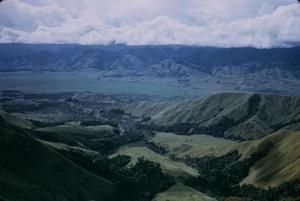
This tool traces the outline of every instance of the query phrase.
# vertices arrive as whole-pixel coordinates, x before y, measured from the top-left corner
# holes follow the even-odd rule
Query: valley
[[[19,90],[29,92],[42,93],[74,91],[78,92],[87,91],[111,95],[122,94],[134,94],[158,96],[164,98],[184,97],[193,99],[201,96],[205,96],[220,92],[253,92],[280,95],[300,95],[299,84],[300,75],[298,71],[300,65],[298,57],[300,51],[300,47],[288,48],[258,49],[252,48],[220,48],[177,45],[145,46],[107,45],[36,44],[19,44],[0,44],[0,90]]]
[[[0,140],[2,153],[12,153],[3,155],[0,166],[2,170],[0,196],[3,200],[16,201],[21,197],[27,201],[34,197],[38,199],[49,200],[55,199],[61,201],[72,199],[80,201],[89,198],[113,201],[144,201],[186,200],[205,201],[237,199],[259,201],[261,196],[266,196],[265,200],[297,200],[299,191],[294,186],[299,186],[299,135],[300,101],[299,97],[266,95],[249,93],[221,93],[192,100],[178,99],[167,99],[154,96],[118,94],[112,95],[89,92],[31,93],[5,90],[1,94],[1,136]],[[50,179],[40,180],[46,173],[51,175],[60,174],[62,178],[67,177],[75,178],[79,171],[83,177],[81,181],[90,180],[77,185],[78,180],[65,180],[69,187],[62,192],[47,185],[58,182]],[[104,190],[85,189],[89,182],[94,182],[94,186]],[[35,163],[31,160],[44,152],[42,159]],[[21,162],[24,169],[15,169]],[[17,194],[11,192],[16,188],[20,189]],[[75,198],[67,192],[72,189]],[[38,151],[27,148],[36,146]],[[33,175],[35,168],[40,169]],[[37,164],[46,163],[42,167]]]
[[[184,0],[0,0],[0,201],[300,201],[300,4],[300,0]]]

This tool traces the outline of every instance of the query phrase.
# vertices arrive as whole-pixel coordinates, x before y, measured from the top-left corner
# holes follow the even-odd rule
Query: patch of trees
[[[86,121],[81,121],[81,126],[91,126],[106,125],[110,125],[114,127],[116,127],[118,124],[112,122],[107,120],[92,120],[88,121],[84,120]]]
[[[51,127],[62,125],[65,123],[63,122],[45,122],[34,120],[30,120],[30,121],[36,128],[40,128]]]
[[[96,159],[90,158],[79,153],[67,151],[58,151],[66,157],[78,165],[82,167],[88,171],[97,175],[101,177],[109,180],[116,184],[117,190],[114,198],[111,199],[111,201],[151,201],[157,193],[161,192],[167,189],[174,184],[174,180],[170,177],[163,174],[159,164],[148,161],[142,158],[138,159],[137,163],[131,167],[126,167],[130,161],[130,157],[126,156],[118,156],[114,158],[110,159],[104,156],[101,156]]]
[[[147,141],[146,144],[147,147],[153,151],[159,154],[163,155],[168,153],[169,152],[168,149],[157,144],[155,144],[155,143],[151,141]]]
[[[237,196],[241,197],[248,198],[254,201],[296,201],[300,200],[300,178],[297,179],[293,181],[284,183],[279,186],[274,188],[264,189],[255,187],[251,185],[247,185],[237,186],[236,187],[232,189],[232,194],[234,194]]]
[[[159,164],[155,163],[139,158],[137,164],[131,168],[127,169],[123,172],[122,178],[123,176],[123,181],[120,186],[118,196],[113,201],[121,201],[119,200],[128,201],[151,201],[157,193],[164,191],[174,184],[174,180],[170,177],[163,174]]]
[[[264,189],[255,187],[251,185],[244,185],[240,186],[239,184],[249,173],[250,167],[254,165],[254,163],[266,155],[270,147],[266,147],[264,151],[252,154],[249,158],[242,160],[238,160],[240,157],[237,151],[231,152],[223,156],[217,157],[189,158],[188,156],[185,160],[186,163],[194,167],[199,171],[200,175],[199,177],[187,180],[187,184],[201,191],[211,195],[217,197],[221,200],[238,200],[261,201],[279,201],[296,199],[300,194],[300,178],[292,182],[285,183],[275,188]]]
[[[166,132],[173,132],[179,134],[195,134],[204,133],[217,137],[224,137],[224,133],[231,128],[245,121],[243,120],[234,120],[228,117],[224,116],[217,122],[218,123],[208,126],[201,126],[197,123],[178,123],[168,126],[159,126],[151,125],[152,129],[157,131]],[[242,138],[238,136],[234,137],[231,137],[235,140],[242,140]]]

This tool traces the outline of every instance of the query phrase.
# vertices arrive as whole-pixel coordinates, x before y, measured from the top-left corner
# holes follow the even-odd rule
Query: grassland
[[[196,157],[211,156],[218,156],[223,155],[231,151],[235,148],[238,143],[233,141],[214,137],[206,135],[188,135],[190,136],[182,135],[177,135],[173,133],[167,133],[159,132],[155,134],[156,135],[148,140],[163,148],[167,149],[170,154],[174,154],[177,157],[182,158],[186,156]]]
[[[194,189],[179,183],[178,183],[166,191],[158,194],[153,200],[154,201],[216,201],[216,199],[210,197]]]
[[[173,161],[167,157],[159,154],[153,151],[146,147],[137,145],[125,145],[120,148],[117,152],[110,156],[114,157],[118,155],[125,155],[131,157],[131,161],[129,165],[133,165],[137,162],[138,158],[143,158],[150,161],[155,162],[160,164],[162,169],[163,173],[176,177],[184,176],[197,176],[198,174],[197,170],[189,166],[188,166],[181,162],[177,162]]]
[[[300,131],[281,131],[258,140],[256,140],[240,143],[204,135],[193,135],[187,136],[177,135],[173,133],[157,133],[151,138],[148,140],[166,149],[169,154],[173,154],[178,157],[184,157],[188,155],[192,157],[215,156],[220,156],[237,149],[241,155],[241,160],[243,160],[255,153],[266,153],[266,155],[255,163],[250,169],[249,175],[240,184],[251,184],[257,187],[265,188],[278,186],[283,183],[292,181],[300,177]]]
[[[300,177],[300,131],[292,132],[294,131],[281,131],[274,134],[259,140],[242,143],[239,148],[239,150],[242,155],[242,159],[249,157],[252,153],[257,152],[261,152],[265,151],[267,153],[263,158],[259,160],[251,167],[249,175],[242,181],[242,184],[251,184],[258,187],[266,188],[271,187],[275,187],[285,182],[292,181]]]
[[[30,129],[33,127],[32,123],[26,120],[19,118],[18,118],[15,116],[0,109],[0,116],[3,120],[4,121],[9,124],[14,125],[21,128]]]

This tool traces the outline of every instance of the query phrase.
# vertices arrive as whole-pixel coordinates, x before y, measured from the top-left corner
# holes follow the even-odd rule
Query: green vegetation
[[[201,175],[199,177],[188,180],[187,184],[202,192],[204,192],[217,197],[222,200],[228,197],[235,196],[243,198],[242,200],[265,201],[277,201],[290,198],[297,199],[300,194],[300,179],[298,179],[288,182],[283,183],[277,187],[273,188],[264,189],[244,184],[240,186],[240,182],[249,174],[250,167],[254,165],[259,160],[269,153],[272,147],[266,147],[264,151],[251,154],[249,158],[243,160],[239,160],[240,156],[237,151],[232,152],[220,157],[206,157],[198,159],[186,159],[187,162],[196,166]]]
[[[61,149],[53,150],[44,145],[32,138],[29,129],[28,131],[5,123],[4,117],[0,117],[0,123],[0,195],[4,200],[15,201],[23,200],[24,201],[38,200],[76,201],[97,200],[106,201],[149,201],[153,199],[156,194],[169,188],[174,182],[172,178],[162,173],[159,164],[155,163],[139,158],[135,164],[129,168],[127,166],[131,158],[124,156],[120,156],[110,159],[101,154],[85,155],[74,149],[67,150]]]
[[[171,159],[166,156],[161,155],[144,146],[132,145],[125,145],[120,148],[117,152],[110,156],[111,158],[121,155],[129,156],[131,159],[129,166],[132,166],[136,164],[139,159],[139,158],[143,158],[149,161],[151,161],[155,163],[159,163],[163,172],[174,177],[184,177],[197,176],[198,174],[197,170],[181,162],[172,161]]]
[[[105,152],[109,152],[123,144],[125,141],[119,134],[117,130],[108,125],[88,126],[75,125],[69,124],[67,125],[62,125],[50,127],[40,128],[35,130],[34,135],[39,139],[48,141],[53,142],[57,142],[64,143],[71,146],[87,147],[92,150],[97,151]]]
[[[286,129],[291,130],[295,129],[299,130],[299,125],[300,119],[299,115],[300,109],[300,97],[279,96],[245,93],[221,93],[198,99],[199,100],[180,101],[144,102],[134,103],[124,106],[125,112],[141,118],[146,118],[150,119],[143,124],[153,127],[155,130],[163,132],[173,132],[179,134],[204,134],[238,140],[247,140],[258,139],[271,134],[276,131]]]
[[[103,156],[100,156],[96,159],[92,159],[84,156],[80,154],[74,152],[70,152],[60,151],[63,155],[71,160],[80,166],[93,173],[101,177],[109,179],[113,181],[117,186],[117,191],[115,195],[109,200],[116,201],[148,201],[152,200],[155,195],[160,192],[165,190],[171,186],[174,182],[172,178],[163,174],[158,163],[155,163],[139,158],[135,164],[129,168],[127,166],[131,159],[127,156],[119,156],[109,159]]]
[[[246,142],[239,145],[239,151],[242,155],[242,159],[245,159],[256,152],[264,152],[268,146],[272,148],[268,150],[267,154],[258,161],[252,166],[248,175],[244,180],[243,178],[242,184],[249,184],[266,189],[270,187],[274,187],[278,186],[283,183],[292,181],[300,177],[300,135],[300,131],[281,131],[273,134],[264,138],[254,141]]]
[[[55,200],[60,201],[64,201],[107,200],[114,194],[115,186],[112,182],[106,180],[87,171],[71,162],[56,152],[40,143],[31,137],[29,132],[25,130],[5,123],[2,118],[0,125],[0,194],[2,199],[10,201],[51,201]]]
[[[213,192],[215,194],[227,196],[231,195],[231,186],[237,186],[241,180],[248,175],[249,170],[252,165],[263,156],[264,153],[252,155],[250,158],[243,161],[239,161],[240,156],[239,156],[237,151],[233,151],[223,156],[217,157],[206,157],[195,159],[187,158],[185,159],[187,163],[192,164],[196,167],[199,172],[201,176],[191,179],[192,186],[196,186],[204,192],[209,191]]]
[[[161,133],[157,132],[153,137],[148,140],[150,143],[154,143],[158,148],[155,150],[160,150],[165,149],[165,153],[167,152],[170,154],[174,155],[179,158],[183,158],[187,156],[193,157],[214,156],[218,156],[223,155],[231,151],[236,147],[238,143],[233,141],[220,138],[213,137],[208,135],[177,135],[173,133]]]
[[[168,190],[158,194],[153,200],[154,201],[216,201],[216,199],[210,197],[192,188],[187,186],[180,183],[177,183],[169,189]]]
[[[14,126],[23,128],[28,129],[32,128],[33,126],[31,122],[18,118],[13,115],[2,110],[0,110],[0,117],[2,120],[2,122],[4,122],[8,124],[14,125]]]
[[[126,113],[127,108],[117,109],[109,106],[103,118],[94,118],[77,121],[60,122],[44,121],[31,123],[5,112],[0,112],[0,199],[7,201],[37,201],[41,200],[74,201],[100,200],[105,201],[174,201],[178,200],[193,201],[214,201],[213,196],[221,201],[299,201],[300,187],[300,150],[299,131],[289,131],[296,128],[299,119],[298,98],[280,97],[277,105],[274,97],[248,94],[241,95],[223,94],[215,95],[215,99],[207,98],[183,103],[187,111],[183,111],[182,102],[171,104],[165,102],[142,108],[143,104],[139,105],[134,112],[139,113],[143,109],[151,117],[145,116],[134,117]],[[216,129],[226,135],[242,129],[252,124],[257,128],[270,131],[280,129],[277,132],[256,140],[241,143],[205,135],[193,135],[201,126]],[[158,132],[154,129],[171,129],[187,131],[186,135]],[[275,103],[275,108],[268,112],[268,104]],[[284,111],[283,117],[272,117]],[[80,103],[70,98],[71,104]],[[107,98],[108,105],[112,98]],[[161,119],[161,124],[155,125]],[[180,124],[175,122],[189,122]],[[78,95],[76,100],[81,100]]]

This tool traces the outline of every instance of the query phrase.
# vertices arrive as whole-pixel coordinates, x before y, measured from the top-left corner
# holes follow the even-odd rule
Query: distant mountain
[[[144,124],[153,126],[162,131],[167,131],[185,134],[209,134],[215,136],[242,140],[257,139],[281,129],[296,130],[300,128],[300,97],[278,96],[244,93],[223,93],[213,95],[192,101],[186,101],[146,102],[142,102],[128,105],[123,108],[126,112],[138,117],[142,117],[147,120]]]
[[[162,75],[175,76],[183,76],[193,72],[203,73],[213,75],[227,73],[235,73],[239,74],[259,72],[270,73],[279,76],[290,78],[300,78],[300,62],[299,58],[300,52],[300,47],[288,48],[265,49],[245,48],[221,48],[205,47],[183,46],[138,46],[114,45],[105,46],[101,45],[91,45],[85,46],[81,45],[35,44],[0,44],[0,71],[37,70],[59,71],[66,70],[75,70],[83,68],[95,68],[101,70],[107,71],[120,69],[129,71],[136,70],[141,74],[150,72]]]
[[[77,82],[76,75],[83,73],[93,75],[88,77],[87,83],[97,83],[98,80],[114,81],[116,84],[123,81],[134,82],[146,82],[150,88],[162,80],[162,85],[194,91],[194,94],[208,94],[219,91],[240,91],[263,92],[284,95],[300,95],[300,47],[288,48],[261,49],[249,48],[222,48],[187,46],[177,46],[173,45],[159,46],[93,45],[51,44],[0,44],[0,72],[30,71],[39,72],[72,72],[70,82]],[[27,86],[28,82],[21,82],[20,85],[27,84],[25,88],[32,88],[32,86]],[[18,84],[17,78],[14,78]],[[64,86],[69,85],[66,82]],[[20,89],[14,84],[17,88],[12,89]]]

